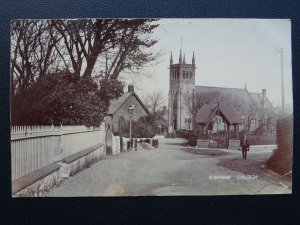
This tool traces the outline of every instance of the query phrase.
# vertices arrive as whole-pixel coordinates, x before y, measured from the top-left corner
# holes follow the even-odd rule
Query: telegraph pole
[[[181,46],[180,50],[182,50],[182,36],[181,39]]]
[[[284,54],[283,56],[284,52],[282,47],[280,50],[281,60],[281,86],[282,102],[282,113],[284,113],[285,109],[285,99],[284,84]]]

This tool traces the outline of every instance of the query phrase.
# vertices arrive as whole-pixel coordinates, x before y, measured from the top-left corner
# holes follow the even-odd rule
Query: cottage
[[[130,84],[128,87],[128,91],[118,98],[111,101],[109,106],[108,115],[105,119],[107,130],[106,147],[107,145],[107,154],[110,154],[110,151],[112,143],[112,138],[113,134],[122,136],[129,131],[124,130],[126,129],[126,124],[128,124],[130,120],[137,121],[140,117],[145,116],[151,114],[147,108],[143,103],[134,90],[134,85]],[[128,110],[130,106],[134,106],[133,114],[130,114]]]

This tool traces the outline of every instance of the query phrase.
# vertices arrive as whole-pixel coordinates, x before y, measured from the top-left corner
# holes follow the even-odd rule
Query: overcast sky
[[[281,71],[280,48],[284,48],[284,72],[285,98],[288,105],[292,105],[292,79],[291,56],[291,25],[289,20],[285,19],[281,20],[259,19],[162,19],[158,21],[160,25],[153,34],[159,41],[152,50],[155,51],[162,50],[165,54],[159,58],[160,63],[150,68],[145,68],[143,71],[152,74],[151,78],[145,78],[135,81],[136,90],[139,95],[143,96],[154,91],[162,90],[167,104],[169,85],[169,66],[170,54],[172,50],[174,63],[178,63],[178,60],[182,36],[182,50],[185,55],[187,63],[191,63],[193,50],[195,54],[196,70],[196,85],[207,86],[244,88],[245,83],[249,92],[261,92],[262,89],[266,88],[268,97],[274,106],[281,106]]]

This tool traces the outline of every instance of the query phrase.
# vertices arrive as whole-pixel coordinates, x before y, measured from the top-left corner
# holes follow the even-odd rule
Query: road
[[[263,149],[261,153],[259,151],[249,152],[247,161],[242,160],[241,151],[211,150],[217,154],[199,154],[192,149],[187,149],[182,143],[182,139],[161,139],[159,148],[152,150],[139,149],[138,151],[131,151],[122,153],[116,156],[109,156],[77,174],[63,181],[59,186],[54,188],[44,196],[52,197],[93,196],[166,196],[189,195],[242,195],[265,194],[286,194],[291,193],[291,188],[286,188],[279,183],[281,182],[290,187],[290,183],[282,181],[277,174],[271,172],[270,170],[261,168],[261,166],[272,153]]]

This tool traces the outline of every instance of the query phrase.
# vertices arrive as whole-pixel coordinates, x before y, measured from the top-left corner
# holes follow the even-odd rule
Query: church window
[[[190,78],[192,78],[192,71],[190,71]]]
[[[185,71],[183,71],[183,79],[185,79]]]

